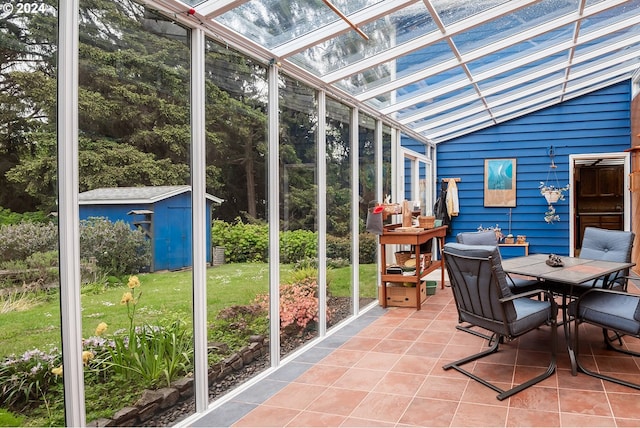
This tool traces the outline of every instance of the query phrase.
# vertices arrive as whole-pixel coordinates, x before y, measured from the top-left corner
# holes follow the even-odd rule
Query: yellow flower
[[[82,359],[84,364],[87,365],[88,362],[94,358],[94,354],[90,351],[83,351],[82,354]]]
[[[128,283],[128,287],[131,289],[133,289],[140,286],[140,282],[137,276],[130,276],[129,279]]]
[[[56,376],[62,376],[63,372],[63,368],[64,367],[60,366],[59,367],[51,369],[51,373],[55,375]]]
[[[131,292],[125,292],[123,295],[120,303],[123,305],[127,304],[129,302],[133,301],[133,296]]]
[[[107,330],[108,326],[105,322],[100,322],[102,323],[99,323],[95,331],[95,335],[98,336],[100,336]]]

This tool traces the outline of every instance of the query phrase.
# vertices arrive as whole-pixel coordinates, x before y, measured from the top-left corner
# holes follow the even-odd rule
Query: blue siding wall
[[[515,158],[517,178],[517,206],[512,208],[511,231],[513,235],[527,235],[531,253],[554,253],[565,255],[569,253],[569,200],[560,201],[554,205],[560,217],[560,222],[549,224],[543,220],[547,205],[538,188],[541,181],[547,181],[550,163],[549,148],[553,146],[559,186],[565,186],[569,179],[569,154],[621,152],[629,149],[631,142],[630,131],[631,82],[623,82],[540,111],[437,145],[437,170],[438,180],[447,177],[461,177],[461,182],[457,183],[460,206],[460,216],[454,217],[448,239],[452,241],[458,232],[475,230],[481,225],[486,227],[498,224],[506,235],[509,224],[509,208],[484,207],[483,194],[484,160],[488,158]]]

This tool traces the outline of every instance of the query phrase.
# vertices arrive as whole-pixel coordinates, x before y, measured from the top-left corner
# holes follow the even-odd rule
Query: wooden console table
[[[445,226],[413,232],[402,232],[394,231],[395,227],[391,226],[385,228],[382,235],[379,238],[381,258],[381,280],[382,306],[387,307],[387,282],[408,282],[415,283],[416,295],[416,309],[421,310],[421,303],[420,288],[419,284],[422,277],[438,268],[441,268],[441,288],[444,288],[445,284],[444,275],[443,250],[447,227]],[[401,245],[410,245],[414,247],[414,252],[416,263],[416,271],[415,275],[408,276],[400,274],[387,274],[386,255],[386,245],[390,244]],[[436,237],[440,250],[440,260],[431,260],[430,265],[423,270],[420,270],[420,245],[425,243]]]

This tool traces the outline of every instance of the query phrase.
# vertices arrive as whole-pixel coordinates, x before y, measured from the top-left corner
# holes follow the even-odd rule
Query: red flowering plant
[[[317,279],[314,277],[307,277],[293,282],[289,284],[281,284],[280,289],[280,326],[282,330],[292,335],[296,334],[300,336],[309,328],[311,324],[319,321],[319,303],[317,295],[318,288]],[[265,294],[257,296],[255,302],[259,304],[268,311],[269,304],[269,296]],[[331,312],[327,308],[327,320],[330,320]]]

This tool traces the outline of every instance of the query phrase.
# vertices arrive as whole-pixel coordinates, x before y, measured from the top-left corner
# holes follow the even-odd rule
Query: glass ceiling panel
[[[495,119],[500,121],[529,112],[567,98],[561,88],[571,88],[574,94],[605,86],[608,79],[622,80],[621,72],[628,78],[639,65],[640,31],[640,0],[627,0],[620,6],[612,7],[614,0],[541,0],[519,9],[520,2],[509,0],[418,0],[406,3],[396,0],[330,0],[347,18],[360,11],[357,20],[376,19],[358,26],[370,39],[364,39],[353,30],[337,35],[318,31],[333,23],[341,23],[336,28],[348,28],[322,0],[251,0],[247,1],[185,0],[219,23],[244,36],[249,44],[254,43],[260,53],[271,50],[283,63],[283,70],[302,68],[341,92],[345,91],[379,111],[440,142],[467,130],[485,127]],[[428,9],[430,4],[446,28],[455,25],[456,34],[450,37],[461,56],[457,57],[447,41],[448,33],[441,33]],[[475,110],[486,107],[470,82],[467,70],[492,109],[482,114]],[[214,12],[218,6],[238,5],[219,16]],[[588,17],[576,24],[582,4]],[[576,28],[581,30],[573,53],[572,49]],[[437,128],[424,131],[419,125],[437,124]],[[381,19],[382,7],[394,10]],[[312,37],[319,39],[330,37],[311,47]],[[487,16],[495,16],[491,22],[478,23]],[[454,118],[445,126],[440,122],[447,117]],[[427,46],[418,45],[423,40],[433,44]],[[563,82],[567,75],[576,82]],[[463,23],[470,27],[459,32]],[[528,40],[521,41],[526,31]],[[309,38],[294,41],[309,34]],[[162,2],[169,5],[177,2]]]
[[[600,29],[615,28],[615,24],[627,19],[637,17],[640,6],[640,0],[632,0],[621,5],[585,19],[581,22],[580,36],[584,35]]]
[[[373,68],[338,82],[337,85],[355,95],[377,87],[381,85],[402,77],[437,65],[455,57],[446,42],[440,42],[410,53],[393,61],[388,62],[383,65]]]
[[[519,85],[516,87],[487,96],[486,98],[489,105],[493,111],[499,111],[498,107],[512,104],[517,101],[525,99],[533,94],[539,95],[548,91],[550,87],[555,89],[557,97],[561,95],[562,84],[565,76],[564,69],[557,72],[531,80],[525,84]]]
[[[414,83],[400,88],[396,91],[397,95],[397,101],[400,102],[406,99],[414,98],[426,92],[433,92],[433,91],[451,84],[454,82],[464,82],[465,85],[470,83],[467,75],[462,67],[455,67],[429,77]]]
[[[482,57],[477,60],[466,63],[473,74],[477,74],[497,69],[502,66],[515,63],[520,60],[526,60],[532,63],[539,59],[542,52],[549,49],[546,54],[553,50],[552,47],[564,42],[570,41],[572,37],[573,26],[569,26],[561,28],[557,31],[540,36],[519,44],[513,45],[489,55]],[[558,55],[565,55],[567,46],[562,49],[560,54],[557,54],[551,57],[556,59]],[[558,37],[563,34],[565,37]],[[553,35],[556,37],[549,37]]]
[[[443,22],[446,26],[465,19],[502,4],[508,3],[509,0],[495,0],[473,1],[447,0],[432,0],[431,2]]]
[[[501,85],[508,86],[518,85],[510,90],[519,90],[520,86],[536,79],[544,76],[556,70],[563,72],[567,62],[567,55],[563,53],[549,58],[542,58],[537,61],[510,70],[495,77],[479,81],[478,84],[483,94],[490,94],[496,91]]]
[[[408,114],[404,113],[396,118],[404,123],[409,115],[421,114],[423,119],[427,121],[431,121],[439,119],[444,114],[453,109],[448,104],[470,97],[473,98],[477,96],[477,92],[468,80],[465,86],[432,99],[427,103],[421,103],[421,108],[414,109]],[[473,104],[473,101],[466,101],[465,103],[457,104],[454,109]],[[415,119],[412,123],[419,123]]]
[[[423,108],[415,110],[410,114],[421,113],[421,120],[415,120],[411,122],[413,126],[425,121],[428,123],[435,120],[441,120],[443,116],[460,110],[466,108],[483,107],[482,103],[477,98],[477,93],[471,84],[466,84],[468,85],[455,91],[434,99],[429,103],[423,103]],[[398,120],[406,124],[406,120],[410,115],[405,114],[402,116],[398,116]],[[452,102],[455,106],[451,106]],[[467,99],[467,101],[461,101]]]
[[[321,43],[291,57],[292,62],[315,74],[323,75],[372,56],[390,48],[423,35],[437,30],[435,23],[422,3],[418,3],[371,23],[359,27],[370,39],[366,40],[353,30],[339,36]]]
[[[321,0],[292,1],[288,0],[252,0],[237,7],[214,19],[215,20],[263,46],[273,48],[311,31],[341,19]],[[344,14],[348,15],[362,9],[379,3],[384,0],[331,0],[333,4]]]
[[[500,116],[505,114],[509,114],[514,110],[516,110],[533,105],[549,101],[550,99],[557,98],[559,100],[562,93],[563,85],[559,84],[545,90],[523,97],[517,99],[507,103],[505,103],[495,108],[491,108],[495,116]]]
[[[622,63],[602,69],[595,69],[592,73],[579,77],[574,78],[567,84],[567,91],[577,90],[584,86],[586,82],[601,81],[605,81],[611,77],[614,76],[629,72],[629,68],[636,69],[640,66],[640,61],[637,59],[628,60]]]
[[[472,117],[479,112],[486,110],[483,102],[477,100],[461,103],[443,110],[422,119],[415,121],[410,124],[412,128],[423,128],[425,127],[429,129],[440,126],[444,123],[455,123],[468,117]]]
[[[444,125],[429,129],[426,133],[430,135],[439,136],[447,135],[451,133],[478,127],[480,125],[488,126],[494,123],[490,115],[485,110],[467,117],[463,120],[459,120],[452,124],[444,124]]]
[[[524,8],[513,13],[464,32],[452,38],[462,54],[484,47],[502,40],[506,40],[511,37],[556,18],[578,11],[578,0],[545,0],[531,6]],[[557,37],[557,34],[550,37]]]
[[[591,66],[595,63],[610,60],[615,57],[620,57],[624,55],[629,54],[639,57],[638,44],[640,37],[640,33],[633,38],[628,35],[617,35],[614,37],[606,37],[597,44],[593,44],[577,47],[575,55],[575,65],[571,68],[574,70]],[[612,48],[603,51],[601,43],[605,42]],[[595,55],[595,53],[600,53],[600,55]]]

